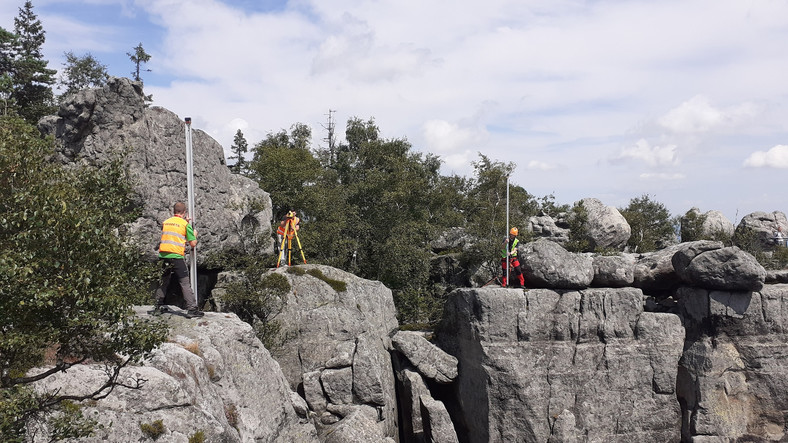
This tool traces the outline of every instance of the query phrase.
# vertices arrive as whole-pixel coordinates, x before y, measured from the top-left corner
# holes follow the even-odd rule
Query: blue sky
[[[495,160],[516,162],[517,168],[511,180],[538,196],[552,193],[561,204],[592,196],[616,207],[626,206],[630,199],[647,193],[678,216],[692,207],[721,210],[734,223],[750,212],[788,210],[788,99],[788,2],[781,0],[744,1],[740,0],[586,1],[560,0],[297,0],[293,1],[139,0],[33,0],[34,8],[48,33],[44,50],[52,68],[61,69],[64,51],[94,54],[114,76],[129,76],[133,67],[126,54],[141,42],[152,58],[144,74],[145,92],[154,96],[154,104],[193,118],[194,126],[212,135],[228,150],[236,130],[241,128],[250,144],[299,121],[312,127],[316,146],[322,142],[328,109],[334,110],[340,136],[349,117],[374,118],[386,138],[407,138],[416,150],[441,156],[445,173],[469,175],[480,152]],[[0,26],[10,30],[23,0],[0,0]]]

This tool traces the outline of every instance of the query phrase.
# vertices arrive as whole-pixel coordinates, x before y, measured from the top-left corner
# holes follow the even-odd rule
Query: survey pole
[[[192,141],[191,118],[186,116],[185,121],[186,157],[187,190],[188,206],[188,215],[193,229],[195,226],[195,212],[194,193],[193,160]],[[190,281],[195,300],[198,300],[197,283],[197,256],[196,249],[192,247],[190,261]]]
[[[506,238],[506,286],[510,285],[510,269],[511,261],[509,255],[510,246],[509,242],[510,237],[509,234],[510,230],[509,223],[509,176],[507,176],[506,179]]]

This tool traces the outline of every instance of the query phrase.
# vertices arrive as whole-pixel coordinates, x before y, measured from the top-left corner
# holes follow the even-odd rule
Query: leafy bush
[[[222,298],[224,308],[237,314],[239,318],[253,326],[258,337],[269,350],[280,345],[279,341],[280,323],[272,319],[283,308],[286,301],[286,297],[291,288],[286,276],[276,273],[269,273],[264,264],[257,262],[245,268],[241,279],[228,285],[226,292]]]
[[[163,435],[166,430],[161,419],[160,419],[150,423],[141,423],[140,428],[144,435],[151,439],[156,440],[162,435]]]
[[[206,439],[204,432],[205,431],[199,430],[189,437],[188,442],[189,443],[203,443],[207,440]]]
[[[117,230],[122,224],[136,219],[137,215],[133,201],[130,182],[120,160],[101,168],[64,168],[48,161],[54,152],[52,140],[42,140],[35,128],[14,117],[0,117],[0,327],[3,331],[0,341],[0,441],[18,441],[24,438],[24,428],[28,423],[46,419],[51,413],[59,411],[69,415],[62,395],[57,392],[35,394],[24,386],[87,361],[104,362],[109,366],[107,382],[101,389],[73,400],[102,398],[115,387],[120,368],[140,361],[166,337],[164,325],[138,320],[130,309],[135,300],[148,299],[148,286],[156,275],[153,267],[144,263],[134,248],[127,247]],[[27,376],[29,369],[42,364],[46,350],[55,350],[51,368],[35,376]]]

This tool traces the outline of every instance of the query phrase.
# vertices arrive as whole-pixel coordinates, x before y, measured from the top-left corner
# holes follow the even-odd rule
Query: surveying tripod
[[[292,239],[295,238],[304,263],[306,265],[306,260],[303,251],[294,223],[294,220],[291,218],[286,221],[285,227],[285,231],[282,237],[282,241],[280,247],[280,251],[276,267],[278,268],[282,262],[285,252],[285,245],[287,245],[286,252],[287,250],[287,265],[291,266],[292,244]]]

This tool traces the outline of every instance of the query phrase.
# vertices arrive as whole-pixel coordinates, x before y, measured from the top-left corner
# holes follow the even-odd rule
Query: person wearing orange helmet
[[[503,272],[502,283],[502,287],[507,287],[507,265],[509,268],[509,272],[512,278],[516,278],[519,283],[519,287],[525,287],[524,277],[520,268],[520,264],[518,258],[518,251],[517,247],[519,243],[517,236],[519,232],[518,227],[511,227],[508,238],[504,243],[502,250],[502,257],[501,264]]]
[[[296,217],[296,212],[291,210],[286,215],[285,219],[281,221],[277,230],[277,243],[276,245],[279,250],[280,261],[279,265],[283,265],[287,263],[287,258],[286,256],[287,250],[292,249],[292,239],[295,234],[300,228],[300,218]],[[285,249],[285,254],[282,254],[281,249]],[[287,239],[285,242],[285,236]]]

